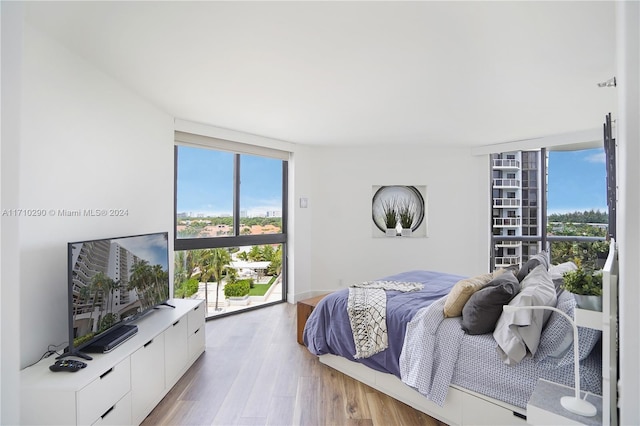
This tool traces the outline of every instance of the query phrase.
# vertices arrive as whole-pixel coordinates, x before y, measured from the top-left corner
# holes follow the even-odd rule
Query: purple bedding
[[[447,295],[456,282],[467,277],[439,272],[416,270],[380,278],[386,281],[419,282],[425,284],[422,290],[409,292],[387,291],[387,311],[388,349],[367,358],[355,359],[353,356],[356,352],[347,311],[348,288],[330,294],[320,301],[313,311],[306,323],[303,335],[304,343],[314,355],[331,354],[338,355],[347,359],[361,363],[376,370],[393,374],[400,378],[399,358],[402,351],[407,323],[411,320],[418,310],[428,306],[435,301]]]

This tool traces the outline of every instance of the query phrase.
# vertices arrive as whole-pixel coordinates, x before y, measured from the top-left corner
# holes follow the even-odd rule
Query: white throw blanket
[[[388,347],[386,316],[386,295],[385,290],[393,290],[406,292],[419,290],[423,288],[423,284],[410,282],[382,281],[369,281],[349,287],[348,304],[347,308],[355,345],[356,352],[354,358],[366,358],[384,350]]]

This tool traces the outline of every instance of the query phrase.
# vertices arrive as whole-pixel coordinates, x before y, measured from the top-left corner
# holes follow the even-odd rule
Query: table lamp
[[[596,415],[597,411],[596,407],[592,404],[584,399],[580,399],[580,386],[579,363],[579,352],[578,329],[576,324],[572,318],[564,312],[554,307],[548,306],[517,306],[503,305],[503,312],[514,312],[527,309],[532,310],[549,310],[557,312],[566,318],[572,326],[573,330],[574,362],[575,392],[575,396],[563,396],[560,401],[562,406],[570,412],[587,417],[591,417]]]

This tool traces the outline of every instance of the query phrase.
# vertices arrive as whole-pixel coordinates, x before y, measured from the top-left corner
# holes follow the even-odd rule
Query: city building
[[[540,235],[539,226],[542,212],[538,202],[541,198],[541,151],[519,151],[491,155],[492,191],[492,233],[494,237],[499,236],[519,237]],[[539,242],[514,241],[494,239],[493,256],[493,267],[496,268],[520,265],[527,260],[529,256],[537,253],[541,250]]]

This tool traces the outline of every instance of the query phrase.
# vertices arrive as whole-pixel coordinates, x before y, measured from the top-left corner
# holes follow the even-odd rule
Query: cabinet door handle
[[[143,348],[144,346],[145,348],[151,344],[153,343],[153,339],[152,339],[145,344],[144,344]]]
[[[194,333],[194,335],[198,333],[200,330],[201,329],[197,329]]]
[[[196,306],[193,310],[195,311],[199,309],[200,307],[200,305]]]
[[[177,320],[174,324],[173,322],[173,326],[177,326],[175,325],[179,324],[180,320]]]
[[[100,374],[100,379],[104,378],[106,376],[112,372],[113,370],[113,368],[111,368],[105,372],[101,375]]]
[[[110,412],[114,410],[115,406],[114,404],[113,406],[106,411],[101,417],[101,419],[104,419]]]

